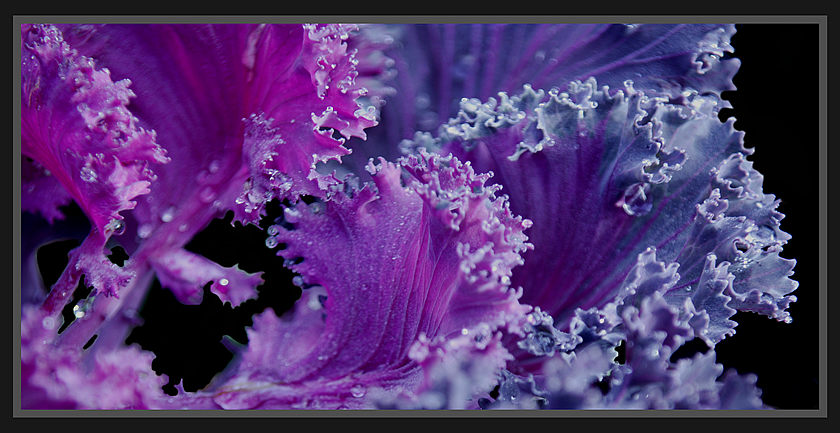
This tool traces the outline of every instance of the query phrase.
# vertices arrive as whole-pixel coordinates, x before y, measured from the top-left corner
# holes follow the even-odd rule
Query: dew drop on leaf
[[[166,209],[160,217],[163,222],[171,222],[174,217],[175,210],[174,206],[170,206],[170,207]]]
[[[145,239],[149,237],[150,236],[153,229],[151,224],[145,223],[147,224],[142,224],[138,229],[138,235],[141,239]]]
[[[360,384],[355,384],[351,389],[351,393],[353,397],[360,398],[364,396],[366,391],[365,387],[364,386]]]

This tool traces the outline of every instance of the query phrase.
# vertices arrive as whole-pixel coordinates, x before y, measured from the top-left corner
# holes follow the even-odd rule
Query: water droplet
[[[627,214],[633,216],[641,216],[647,214],[652,208],[652,197],[650,193],[650,184],[643,182],[639,182],[632,185],[626,189],[623,196],[615,205],[621,207]]]
[[[85,312],[81,307],[81,306],[77,304],[73,308],[73,313],[76,318],[81,318],[85,316]]]
[[[214,187],[208,186],[202,189],[199,196],[200,201],[204,203],[209,203],[213,201],[216,197],[216,193]]]
[[[114,235],[118,235],[116,236],[122,235],[125,231],[125,225],[124,220],[112,219],[110,223],[106,227],[106,231],[110,231]]]
[[[275,248],[278,244],[278,242],[277,238],[273,236],[270,236],[266,238],[265,243],[266,246],[271,249]]]
[[[182,223],[178,228],[179,232],[184,232],[188,230],[189,226],[189,224],[187,223]]]
[[[147,223],[146,224],[142,224],[138,229],[138,236],[143,239],[145,239],[149,237],[153,229],[152,225]]]
[[[544,51],[540,50],[541,51],[536,52],[534,57],[537,62],[541,62],[544,61],[546,55]]]
[[[200,171],[196,178],[198,184],[203,184],[207,182],[209,177],[209,173],[205,170],[201,170],[203,171]]]
[[[298,210],[296,209],[291,208],[288,208],[284,209],[284,218],[286,222],[291,223],[293,224],[298,222],[299,220],[300,214]]]
[[[174,206],[170,206],[170,207],[166,209],[160,217],[163,222],[170,222],[174,218],[175,208]]]
[[[208,168],[211,174],[212,173],[216,173],[220,169],[221,163],[219,160],[213,160],[210,164]]]
[[[322,203],[318,202],[314,202],[309,206],[311,212],[316,215],[322,213],[324,209],[324,205]]]
[[[351,393],[353,397],[360,398],[364,396],[366,391],[365,387],[364,386],[360,384],[355,384],[351,389]]]
[[[219,282],[219,284],[223,286],[227,286],[229,284],[229,280],[225,278],[222,278]]]
[[[48,330],[52,330],[53,329],[55,325],[55,321],[53,317],[45,317],[42,321],[42,325],[44,329]]]
[[[421,110],[427,108],[430,104],[431,101],[427,93],[420,93],[415,99],[414,104],[416,109]]]
[[[83,181],[88,182],[93,182],[97,180],[97,175],[91,168],[87,167],[82,167],[80,172],[80,176]]]

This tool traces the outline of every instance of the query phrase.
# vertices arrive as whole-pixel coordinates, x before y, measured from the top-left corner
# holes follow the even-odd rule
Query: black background
[[[781,228],[792,235],[781,256],[798,260],[793,278],[801,284],[795,294],[800,299],[789,308],[794,322],[787,324],[750,313],[739,313],[732,319],[739,323],[735,335],[716,345],[717,362],[740,373],[756,373],[765,404],[781,409],[818,409],[819,296],[818,287],[818,172],[818,97],[820,93],[817,78],[817,25],[737,25],[738,31],[731,42],[743,64],[733,81],[739,90],[722,95],[735,107],[721,113],[721,117],[735,116],[735,127],[746,132],[745,146],[756,150],[749,159],[764,176],[764,192],[773,194],[782,200],[779,210],[786,215]],[[183,379],[186,390],[193,391],[202,387],[231,360],[232,355],[220,342],[222,335],[229,335],[241,343],[248,341],[243,327],[252,325],[251,316],[271,306],[278,314],[289,308],[300,295],[300,290],[289,283],[293,274],[281,267],[283,261],[264,245],[265,232],[255,227],[231,227],[229,218],[215,221],[186,247],[225,266],[237,264],[247,272],[265,271],[266,283],[259,288],[260,297],[232,310],[207,291],[201,306],[183,306],[156,283],[141,314],[146,324],[135,329],[128,340],[156,353],[153,369],[170,376],[170,383],[163,389],[172,394],[175,385]],[[42,249],[38,261],[50,262],[50,257],[66,258],[66,252],[74,245],[66,243]],[[691,344],[674,356],[688,355],[702,346]],[[45,280],[52,281],[59,276],[45,267]],[[261,225],[264,230],[278,214],[270,214]],[[72,317],[72,302],[67,309],[68,319]],[[80,212],[74,204],[67,212]],[[77,298],[87,294],[80,289]]]
[[[738,32],[732,39],[735,57],[741,58],[742,66],[733,80],[738,90],[722,94],[733,106],[734,110],[723,110],[722,116],[734,115],[736,128],[745,132],[744,145],[756,151],[748,159],[754,161],[754,168],[764,175],[763,190],[782,200],[778,210],[786,215],[780,227],[793,236],[780,256],[798,260],[792,278],[801,284],[794,294],[799,299],[788,308],[794,322],[788,324],[750,313],[739,313],[732,319],[737,322],[736,335],[716,345],[717,361],[728,368],[736,368],[738,373],[756,373],[764,403],[778,408],[799,409],[818,409],[819,353],[819,291],[818,240],[825,237],[818,230],[818,174],[819,83],[818,78],[818,25],[777,25],[755,24],[737,26]]]

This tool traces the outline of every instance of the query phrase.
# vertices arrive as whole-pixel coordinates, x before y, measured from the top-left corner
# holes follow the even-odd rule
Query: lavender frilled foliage
[[[789,279],[794,261],[779,258],[780,248],[790,236],[779,229],[778,201],[761,191],[761,177],[744,158],[748,153],[731,121],[722,124],[714,114],[715,99],[691,95],[689,106],[668,104],[662,99],[645,97],[628,83],[624,90],[611,95],[606,87],[598,89],[594,78],[586,83],[572,83],[567,94],[551,91],[549,95],[526,88],[524,94],[482,104],[464,100],[459,117],[442,128],[436,140],[424,135],[414,142],[403,142],[408,151],[417,145],[441,150],[472,160],[481,171],[492,171],[510,196],[513,210],[534,221],[535,251],[526,256],[525,272],[514,274],[514,283],[530,288],[522,302],[543,307],[560,321],[568,321],[576,308],[600,308],[615,296],[630,295],[640,299],[658,290],[667,290],[667,301],[690,314],[696,335],[713,345],[733,333],[734,323],[727,320],[737,309],[762,313],[778,320],[790,320],[784,308],[796,298],[788,295],[798,284]],[[668,264],[655,284],[642,285],[636,275],[648,270],[657,259]]]
[[[734,32],[734,25],[694,24],[665,25],[474,24],[470,25],[447,25],[365,26],[360,29],[361,38],[350,39],[349,44],[381,49],[388,57],[385,73],[380,69],[366,75],[386,79],[371,99],[376,103],[383,95],[391,95],[381,110],[386,122],[370,131],[373,142],[397,143],[405,139],[413,139],[416,132],[432,132],[458,114],[460,100],[464,98],[485,101],[502,91],[512,96],[521,92],[525,84],[547,91],[553,88],[564,91],[570,82],[596,77],[600,85],[621,89],[625,80],[633,80],[637,88],[681,101],[685,89],[692,89],[699,93],[720,96],[721,92],[735,89],[731,81],[740,64],[738,59],[722,60],[724,55],[731,52],[730,39]],[[391,145],[386,148],[350,142],[354,153],[342,161],[346,166],[363,166],[370,156],[399,157],[399,151]],[[719,109],[729,104],[722,100]]]
[[[90,231],[45,299],[32,274],[32,256],[46,236],[24,234],[24,299],[21,343],[23,408],[282,409],[493,409],[764,409],[754,377],[723,371],[712,350],[671,363],[671,354],[695,337],[711,347],[734,333],[734,312],[750,310],[785,322],[797,283],[790,279],[794,262],[778,256],[789,235],[780,230],[779,200],[765,192],[738,130],[717,118],[740,62],[727,58],[733,25],[362,25],[22,25],[23,210],[39,214],[51,223],[64,217],[58,208],[74,200],[90,220]],[[138,309],[155,278],[182,303],[200,304],[204,287],[235,308],[256,297],[263,275],[219,264],[184,247],[214,219],[232,210],[233,222],[256,225],[280,201],[283,215],[267,228],[266,246],[278,249],[277,265],[290,269],[304,294],[289,312],[266,310],[253,318],[246,345],[229,344],[236,358],[203,390],[167,396],[150,364],[155,355],[123,341],[137,323],[126,313]],[[59,335],[60,314],[81,278],[94,289],[78,319]],[[130,257],[123,267],[110,263],[104,251],[118,239]]]

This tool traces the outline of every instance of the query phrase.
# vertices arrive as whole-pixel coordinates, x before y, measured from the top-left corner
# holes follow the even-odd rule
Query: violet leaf
[[[719,97],[722,91],[735,89],[731,81],[740,63],[737,59],[722,61],[724,55],[733,51],[728,41],[735,32],[734,25],[687,24],[416,24],[412,25],[378,25],[362,36],[385,47],[384,53],[394,61],[392,74],[386,82],[394,91],[382,109],[385,120],[384,127],[375,132],[377,139],[389,143],[411,138],[415,131],[431,131],[457,113],[459,98],[476,98],[483,101],[499,92],[518,92],[525,83],[539,89],[561,86],[576,80],[584,81],[594,75],[602,85],[616,88],[629,78],[639,87],[680,101],[683,91],[693,89],[701,94]]]
[[[285,246],[278,254],[286,259],[286,266],[300,274],[297,283],[307,289],[292,311],[280,318],[264,312],[249,333],[249,343],[229,379],[203,394],[223,408],[364,408],[405,395],[422,394],[438,386],[439,370],[458,371],[459,359],[474,358],[484,366],[480,376],[486,392],[494,386],[497,373],[509,356],[493,331],[520,332],[528,308],[517,303],[520,292],[510,287],[511,268],[522,264],[520,254],[531,246],[522,232],[530,223],[510,214],[504,199],[495,197],[496,187],[484,186],[489,176],[475,174],[470,166],[455,159],[423,154],[402,159],[398,165],[382,161],[379,165],[369,164],[374,180],[358,189],[337,186],[329,198],[307,204],[302,201],[285,209],[284,224],[273,237]],[[469,382],[468,387],[453,390],[451,404],[457,408],[477,383]],[[440,347],[443,355],[428,354],[430,347]]]
[[[47,188],[37,191],[38,197],[45,193],[47,198],[35,207],[48,218],[56,219],[58,206],[66,203],[70,197],[80,206],[91,221],[91,233],[79,248],[73,252],[66,272],[46,301],[46,309],[53,315],[62,308],[83,273],[89,285],[108,295],[116,295],[134,275],[131,271],[119,269],[111,264],[102,251],[111,235],[124,233],[125,225],[121,212],[136,207],[135,197],[149,193],[149,187],[155,176],[150,169],[150,164],[168,162],[165,152],[156,142],[155,133],[138,126],[138,120],[127,108],[130,99],[135,97],[128,80],[112,81],[110,71],[96,68],[93,60],[73,50],[53,25],[21,25],[22,71],[22,155],[31,159],[30,182],[38,182]],[[50,194],[58,185],[48,177],[54,177],[64,189],[63,193]],[[23,202],[31,203],[34,198],[28,198]]]
[[[782,321],[788,318],[784,310],[794,298],[788,295],[798,285],[789,278],[793,262],[777,256],[788,236],[778,229],[782,215],[774,210],[779,202],[761,192],[761,177],[745,163],[737,164],[752,151],[743,148],[742,133],[735,131],[731,121],[722,124],[714,114],[715,98],[692,95],[690,106],[672,104],[662,98],[650,98],[627,83],[620,92],[598,87],[593,78],[584,83],[570,83],[568,92],[526,90],[510,99],[503,93],[483,104],[471,99],[462,101],[460,115],[441,127],[436,137],[418,134],[415,140],[403,142],[403,149],[427,148],[455,154],[472,161],[479,171],[492,171],[510,197],[512,210],[534,221],[534,250],[525,254],[525,266],[513,275],[513,284],[527,287],[522,302],[542,307],[560,322],[567,322],[575,308],[602,307],[620,293],[640,254],[653,247],[661,261],[679,266],[679,281],[669,281],[667,298],[676,306],[689,296],[696,300],[698,310],[708,307],[718,329],[708,338],[715,343],[731,332],[734,322],[726,320],[736,309],[761,312]],[[697,287],[709,253],[736,266],[731,287],[714,294]],[[707,296],[733,297],[733,302],[706,300]],[[732,192],[722,199],[718,189],[725,184]]]
[[[139,124],[155,130],[158,142],[169,149],[169,156],[180,163],[155,168],[158,176],[148,196],[135,208],[129,235],[136,235],[138,247],[129,253],[136,262],[148,261],[165,282],[182,281],[180,261],[164,259],[188,253],[178,250],[215,217],[229,209],[235,211],[235,221],[257,224],[269,199],[295,196],[303,192],[320,191],[308,178],[316,161],[337,158],[349,152],[329,134],[334,130],[347,137],[364,137],[363,129],[376,123],[355,101],[365,91],[353,83],[355,62],[344,41],[353,26],[333,25],[61,25],[61,29],[74,49],[92,58],[116,76],[129,77],[138,96],[131,104]],[[238,285],[238,278],[229,278],[236,304],[255,295],[252,285]],[[198,293],[210,277],[191,280],[190,288],[171,287]],[[171,115],[170,107],[179,107],[178,115]]]

